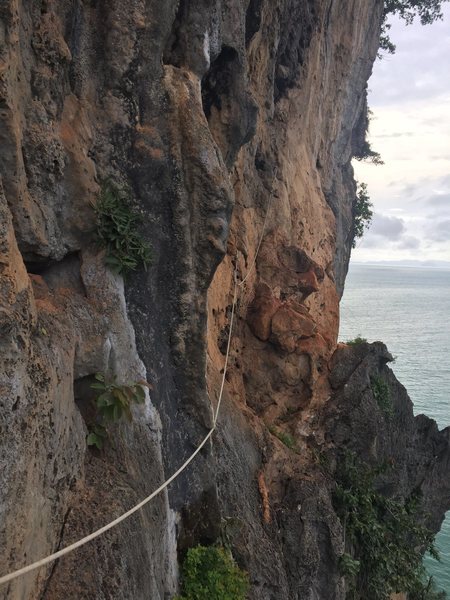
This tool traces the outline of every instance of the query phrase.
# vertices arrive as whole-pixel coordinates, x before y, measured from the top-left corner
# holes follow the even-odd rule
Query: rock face
[[[385,490],[404,496],[421,486],[432,529],[437,529],[449,503],[449,437],[425,417],[413,418],[410,400],[385,366],[387,354],[381,347],[336,348],[339,299],[343,289],[353,235],[352,210],[356,189],[350,162],[361,142],[361,124],[366,116],[366,84],[377,51],[383,0],[133,0],[129,2],[73,0],[2,1],[0,8],[0,472],[0,575],[42,557],[105,524],[149,494],[193,452],[211,427],[227,345],[234,276],[246,280],[240,287],[222,410],[214,440],[170,487],[136,516],[71,555],[0,588],[0,598],[17,600],[96,599],[169,600],[177,590],[177,556],[196,543],[211,543],[226,534],[237,560],[250,573],[252,600],[344,599],[346,586],[337,566],[344,545],[342,528],[331,503],[332,481],[319,470],[316,449],[349,446],[369,460],[392,455],[398,465]],[[153,265],[124,279],[105,268],[103,253],[95,243],[95,202],[105,179],[129,191],[133,210],[139,214],[140,232],[153,246]],[[91,377],[99,371],[126,383],[145,378],[153,385],[144,407],[136,407],[132,423],[112,424],[107,447],[99,453],[86,448],[86,411],[92,398]],[[387,428],[368,388],[368,378],[379,369],[387,379],[394,399],[395,417]],[[287,448],[283,435],[295,440]]]
[[[334,354],[331,365],[332,369],[330,379],[333,390],[333,401],[324,412],[326,437],[334,448],[351,450],[369,464],[376,465],[388,462],[393,466],[380,480],[379,485],[387,494],[407,498],[417,491],[423,494],[422,506],[427,526],[434,531],[439,529],[448,506],[450,483],[448,476],[450,461],[449,450],[450,426],[440,432],[435,422],[424,415],[413,416],[412,403],[406,392],[386,364],[394,360],[383,344],[378,342],[373,344],[362,343],[353,349],[341,344]],[[387,392],[385,405],[377,399],[373,383],[378,381],[385,381]]]

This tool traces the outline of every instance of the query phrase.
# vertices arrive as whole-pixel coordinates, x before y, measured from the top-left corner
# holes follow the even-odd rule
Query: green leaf
[[[117,421],[121,418],[123,411],[122,406],[119,404],[115,404],[113,407],[113,419],[111,420]]]
[[[188,550],[187,554],[182,566],[182,600],[245,600],[249,588],[248,575],[236,565],[229,551],[222,547],[212,546],[207,547],[197,546]]]
[[[140,267],[146,268],[151,260],[151,247],[142,237],[136,228],[141,219],[139,214],[132,209],[129,199],[129,192],[119,188],[111,182],[103,182],[99,197],[94,207],[97,216],[96,237],[100,244],[106,250],[105,263],[113,272],[126,274]]]
[[[145,390],[140,385],[136,385],[135,387],[135,391],[134,398],[135,399],[136,403],[140,404],[145,403]]]
[[[115,410],[114,412],[115,405],[110,405],[102,408],[101,413],[104,419],[111,421],[111,422],[115,420]]]
[[[89,433],[86,439],[87,445],[90,446],[95,446],[100,450],[103,448],[104,442],[103,438],[93,432],[92,432],[90,433]]]
[[[98,390],[105,390],[106,388],[105,384],[103,383],[98,382],[96,383],[92,383],[90,386],[91,389]]]
[[[111,393],[119,404],[123,406],[127,406],[129,403],[129,399],[128,399],[126,394],[123,389],[123,387],[115,386],[114,387]]]
[[[122,388],[123,393],[125,394],[127,398],[127,402],[130,403],[134,398],[134,387],[132,388],[131,386],[127,385],[123,385]]]
[[[124,406],[124,412],[127,419],[130,423],[132,420],[132,414],[131,409],[129,405],[128,404],[125,408]]]
[[[111,394],[111,393],[108,389],[107,391],[103,393],[97,398],[96,403],[99,408],[107,407],[113,405],[114,403],[114,399]]]

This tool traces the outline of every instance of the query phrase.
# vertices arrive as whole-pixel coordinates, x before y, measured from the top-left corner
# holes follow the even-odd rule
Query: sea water
[[[436,420],[441,429],[450,425],[450,270],[391,267],[351,264],[341,305],[340,341],[345,341],[360,336],[370,341],[382,340],[396,359],[391,366],[400,382],[406,387],[414,405],[415,414],[424,413]],[[450,512],[435,540],[441,556],[440,564],[429,558],[425,559],[426,568],[433,577],[439,589],[444,590],[450,595]]]

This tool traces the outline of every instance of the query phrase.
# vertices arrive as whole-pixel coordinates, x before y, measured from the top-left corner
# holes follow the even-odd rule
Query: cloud
[[[398,259],[405,260],[448,260],[450,256],[450,124],[448,118],[448,108],[450,101],[450,80],[448,76],[450,6],[450,1],[444,4],[444,21],[423,28],[418,22],[408,27],[402,22],[395,22],[390,32],[392,40],[397,46],[397,53],[376,62],[370,84],[369,105],[373,111],[369,138],[386,163],[378,167],[364,163],[354,163],[357,180],[366,182],[374,207],[373,224],[355,250],[355,257],[388,260]]]
[[[427,117],[422,119],[422,124],[429,127],[434,128],[442,128],[443,122],[442,124],[442,120],[439,116],[437,117]]]
[[[421,243],[419,239],[417,237],[411,236],[405,236],[398,245],[399,250],[400,249],[416,249],[420,248]]]
[[[430,26],[422,26],[418,21],[407,27],[404,22],[396,18],[392,18],[392,27],[389,34],[392,40],[397,45],[397,50],[394,56],[385,55],[374,71],[374,75],[370,82],[370,87],[372,91],[372,108],[376,105],[390,105],[400,103],[405,104],[418,100],[431,99],[448,92],[448,62],[447,58],[450,53],[450,36],[448,36],[448,22],[450,18],[450,10],[449,6],[443,6],[444,17],[443,21],[438,21]],[[439,126],[439,123],[430,123],[431,126]]]
[[[379,237],[372,236],[371,238],[370,233],[366,233],[362,239],[358,242],[356,247],[358,248],[362,245],[364,249],[369,248],[379,248],[384,246],[386,242],[382,241]]]
[[[433,207],[440,208],[450,208],[450,193],[448,194],[437,194],[427,199],[427,204]]]
[[[443,242],[450,241],[450,218],[436,223],[428,227],[426,233],[427,239],[437,242]]]
[[[423,185],[423,181],[419,181],[415,183],[410,183],[404,186],[400,191],[400,193],[404,196],[412,196],[416,194],[422,187]]]
[[[383,237],[389,240],[395,241],[399,239],[405,231],[404,220],[394,216],[389,216],[381,214],[374,214],[374,215],[370,229],[370,234]]]
[[[450,155],[448,154],[444,155],[435,155],[431,156],[432,160],[439,161],[450,161]]]
[[[392,133],[386,134],[382,134],[374,135],[373,138],[393,138],[410,137],[414,136],[414,132],[394,132]]]
[[[430,191],[435,192],[420,199],[421,201],[416,203],[415,209],[418,214],[421,213],[426,221],[428,221],[427,227],[430,228],[434,226],[429,224],[430,222],[439,224],[439,222],[447,219],[450,215],[450,193],[442,193],[442,190],[437,193],[435,189]]]

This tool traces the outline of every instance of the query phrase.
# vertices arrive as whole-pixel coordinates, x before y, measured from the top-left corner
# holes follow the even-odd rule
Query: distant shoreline
[[[428,269],[450,271],[450,262],[433,264],[423,263],[417,262],[417,263],[388,261],[384,262],[382,261],[372,262],[368,262],[350,261],[349,267],[355,266],[359,267],[362,266],[390,268],[400,268],[423,269]]]

